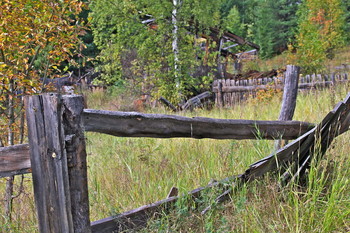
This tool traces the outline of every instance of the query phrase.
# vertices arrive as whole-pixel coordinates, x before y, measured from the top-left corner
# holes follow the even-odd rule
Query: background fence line
[[[268,77],[253,79],[252,78],[235,80],[233,79],[219,79],[214,81],[212,85],[212,90],[215,94],[215,104],[222,106],[233,106],[242,102],[246,100],[251,97],[256,97],[258,91],[263,90],[283,90],[285,80],[286,78],[284,73],[283,75],[279,76]],[[324,74],[300,75],[298,89],[301,90],[308,90],[318,88],[324,88],[334,86],[340,83],[344,83],[349,81],[349,72],[336,72],[338,73]]]

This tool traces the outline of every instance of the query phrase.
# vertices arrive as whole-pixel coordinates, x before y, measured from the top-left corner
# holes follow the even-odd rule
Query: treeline
[[[99,67],[103,74],[101,82],[112,84],[124,79],[133,80],[135,85],[141,85],[144,90],[150,90],[154,94],[166,96],[177,101],[183,95],[204,86],[213,78],[218,61],[218,55],[215,50],[219,45],[212,41],[208,41],[210,54],[200,50],[200,35],[210,34],[209,28],[214,27],[222,31],[229,31],[259,45],[259,58],[269,58],[285,51],[289,51],[290,60],[302,66],[305,72],[310,72],[322,68],[323,61],[334,56],[335,49],[349,42],[350,19],[349,14],[349,0],[236,0],[201,1],[195,0],[150,1],[140,0],[133,1],[121,0],[110,1],[94,0],[90,4],[90,21],[94,36],[94,41],[101,51],[99,58]],[[233,53],[238,53],[248,48],[236,46],[229,50]]]

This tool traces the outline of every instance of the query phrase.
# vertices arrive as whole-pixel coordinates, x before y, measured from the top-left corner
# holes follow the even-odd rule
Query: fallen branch
[[[159,101],[165,105],[165,106],[169,108],[174,112],[178,111],[177,110],[177,108],[169,101],[163,97],[161,97],[160,96]]]
[[[200,94],[190,99],[182,106],[182,110],[193,110],[193,108],[201,106],[203,101],[210,99],[212,97],[212,93],[208,91],[205,92]]]

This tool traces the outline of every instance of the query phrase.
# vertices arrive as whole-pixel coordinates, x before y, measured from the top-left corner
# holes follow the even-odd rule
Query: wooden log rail
[[[31,172],[31,165],[29,155],[29,144],[19,144],[21,145],[17,145],[6,147],[0,147],[0,177],[6,177],[16,175],[23,174]]]
[[[83,120],[85,131],[104,133],[116,136],[125,137],[141,137],[168,138],[183,137],[201,139],[201,138],[224,139],[234,139],[238,140],[249,139],[265,139],[272,140],[280,138],[288,140],[297,138],[312,128],[314,125],[310,123],[297,121],[265,121],[243,120],[219,119],[196,117],[192,118],[174,115],[152,114],[145,114],[134,112],[118,112],[97,110],[85,109],[83,112]],[[12,175],[23,174],[31,172],[29,153],[29,144],[0,148],[0,177],[6,177]]]
[[[181,137],[203,139],[201,138],[224,139],[269,139],[271,140],[282,137],[284,139],[294,139],[311,129],[313,124],[297,121],[266,121],[244,120],[216,119],[211,118],[195,117],[191,118],[187,117],[171,115],[155,114],[145,114],[134,112],[121,112],[85,109],[83,114],[85,130],[88,131],[103,133],[123,137],[139,137],[170,138]]]

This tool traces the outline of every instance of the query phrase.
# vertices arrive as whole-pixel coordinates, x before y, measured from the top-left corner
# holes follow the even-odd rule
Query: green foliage
[[[299,10],[299,30],[297,38],[297,54],[299,61],[299,65],[301,65],[306,73],[311,73],[321,69],[324,64],[324,61],[328,58],[333,58],[335,54],[335,50],[344,44],[343,30],[344,24],[343,18],[344,14],[342,9],[340,0],[325,0],[321,1],[317,0],[305,0]]]
[[[103,73],[102,81],[110,85],[120,79],[132,80],[133,84],[144,92],[151,92],[154,97],[163,96],[176,103],[184,96],[191,94],[188,88],[197,83],[201,83],[200,79],[194,80],[193,75],[196,69],[202,62],[198,57],[204,57],[204,52],[200,50],[195,40],[195,33],[205,32],[211,26],[216,26],[220,22],[219,7],[214,7],[209,0],[203,2],[195,0],[182,2],[177,7],[176,23],[178,27],[177,35],[178,40],[178,56],[174,53],[172,46],[174,39],[174,24],[172,20],[172,12],[174,7],[171,1],[146,1],[142,0],[134,1],[107,1],[95,0],[90,3],[91,11],[90,17],[96,44],[101,51],[100,60],[102,64],[100,68]],[[154,19],[155,21],[149,24],[143,24],[142,21]],[[180,61],[176,63],[176,55]]]
[[[261,1],[257,0],[245,0],[241,1],[233,0],[227,0],[222,5],[221,12],[222,19],[227,29],[257,44],[261,47],[259,54],[261,58],[268,58],[280,53],[287,49],[287,44],[294,36],[297,19],[296,15],[297,7],[301,0],[280,0],[276,1],[272,0]]]
[[[225,20],[225,29],[237,35],[242,36],[243,34],[244,26],[241,22],[240,14],[236,6],[235,6],[231,8]]]
[[[350,42],[350,0],[342,0],[342,7],[344,14],[344,18],[345,24],[344,22],[343,31],[345,32],[345,36],[344,34],[347,43],[349,44]]]

